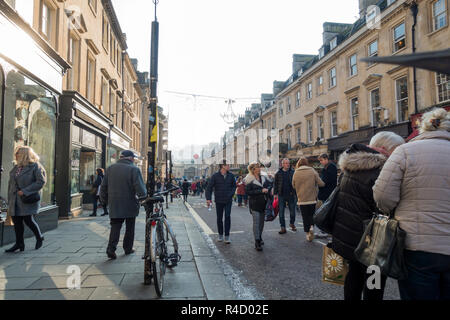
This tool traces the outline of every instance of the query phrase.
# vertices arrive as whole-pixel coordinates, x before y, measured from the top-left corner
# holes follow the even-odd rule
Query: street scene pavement
[[[148,286],[143,285],[144,275],[144,263],[142,256],[144,252],[145,212],[141,211],[136,223],[135,242],[134,246],[136,253],[126,256],[119,241],[116,260],[109,260],[105,253],[109,235],[109,217],[90,217],[87,211],[80,217],[65,221],[60,221],[57,229],[44,234],[45,240],[42,248],[34,250],[35,238],[25,240],[25,251],[12,254],[4,252],[5,246],[0,253],[0,300],[7,300],[127,300],[158,299],[153,284]],[[217,299],[224,300],[237,298],[227,281],[221,268],[216,264],[216,260],[201,234],[197,225],[181,201],[175,198],[166,213],[176,235],[182,258],[177,267],[166,272],[164,289],[162,299],[189,299],[202,300]],[[68,281],[72,273],[67,269],[71,266],[80,267],[80,289],[68,289],[74,281]],[[125,226],[123,226],[121,240],[122,241]]]
[[[217,230],[215,206],[210,212],[206,205],[206,199],[198,197],[189,197],[188,202],[193,211],[198,215],[197,219],[216,246],[218,250],[232,269],[239,270],[243,279],[247,282],[247,286],[253,286],[263,299],[328,300],[343,300],[343,287],[322,282],[321,277],[321,271],[323,247],[328,242],[327,238],[314,239],[312,243],[307,242],[303,228],[300,211],[296,215],[296,232],[291,231],[289,227],[286,234],[279,235],[280,226],[278,218],[272,222],[266,222],[262,238],[265,243],[263,252],[255,251],[252,227],[252,220],[248,207],[239,207],[234,202],[231,217],[231,231],[230,236],[231,244],[217,243]],[[399,300],[400,298],[396,281],[388,278],[384,296],[384,300]],[[285,216],[286,220],[286,225],[289,226],[289,210],[286,210]]]

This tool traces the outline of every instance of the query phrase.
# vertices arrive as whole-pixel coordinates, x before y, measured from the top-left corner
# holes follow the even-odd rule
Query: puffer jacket
[[[373,197],[372,187],[378,177],[382,167],[386,161],[386,157],[378,152],[360,144],[354,144],[339,157],[339,166],[343,171],[343,175],[340,181],[340,190],[338,196],[336,214],[332,234],[332,247],[334,251],[343,257],[348,260],[355,261],[354,251],[359,243],[365,229],[364,221],[372,218],[373,214],[376,210],[376,206]]]
[[[395,209],[395,217],[399,222],[402,229],[406,231],[406,249],[414,251],[422,251],[441,254],[450,255],[450,132],[444,131],[424,132],[408,143],[398,147],[388,160],[373,188],[375,201],[382,212],[389,213]]]
[[[255,176],[250,174],[245,177],[244,182],[246,187],[246,193],[249,197],[249,209],[253,211],[264,212],[266,207],[267,202],[269,198],[269,194],[272,188],[272,181],[267,177],[261,174],[261,182],[257,180]],[[269,189],[269,193],[266,194],[262,192],[263,188]]]
[[[318,174],[312,167],[306,166],[301,166],[296,169],[292,181],[292,185],[296,192],[298,200],[298,205],[308,205],[317,203],[318,187],[322,187],[326,185],[320,178]]]

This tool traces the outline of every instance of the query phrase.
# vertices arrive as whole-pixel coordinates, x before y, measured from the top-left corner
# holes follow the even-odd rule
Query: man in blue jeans
[[[295,196],[295,191],[292,185],[292,179],[294,174],[294,170],[291,167],[289,159],[286,158],[282,160],[282,168],[275,174],[274,195],[276,200],[278,197],[279,209],[279,217],[281,229],[278,234],[286,234],[285,220],[284,211],[285,213],[286,203],[287,203],[289,208],[290,214],[290,225],[292,232],[297,230],[295,226],[296,210],[295,206],[296,204]]]
[[[219,166],[220,170],[211,177],[208,184],[205,195],[206,197],[208,208],[211,204],[212,192],[214,192],[215,196],[217,218],[218,234],[219,232],[218,242],[224,241],[224,231],[225,231],[225,244],[230,244],[231,210],[234,196],[236,189],[236,183],[234,175],[228,171],[230,168],[224,160]],[[223,217],[225,211],[225,230],[224,230]]]

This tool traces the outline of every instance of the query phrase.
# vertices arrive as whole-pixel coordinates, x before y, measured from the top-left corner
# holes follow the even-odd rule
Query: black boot
[[[35,250],[37,250],[41,247],[42,247],[43,242],[44,238],[44,237],[37,239],[35,247]]]
[[[9,249],[5,250],[6,253],[12,253],[20,249],[20,251],[24,251],[24,244],[17,244],[17,242],[14,246]]]
[[[255,243],[255,248],[257,251],[261,251],[263,250],[261,246],[261,240],[256,240]]]
[[[92,215],[88,215],[91,217],[97,216],[97,214],[95,213],[90,214]]]

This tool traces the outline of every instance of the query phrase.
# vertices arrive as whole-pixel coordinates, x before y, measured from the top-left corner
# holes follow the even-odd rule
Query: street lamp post
[[[149,120],[148,163],[147,186],[147,192],[149,196],[153,196],[155,188],[155,163],[157,142],[156,139],[152,139],[152,135],[154,127],[157,126],[157,93],[158,71],[158,56],[159,34],[159,24],[157,20],[156,10],[159,0],[153,0],[155,8],[155,17],[152,23],[151,38],[151,52],[150,75],[150,83]],[[145,258],[146,256],[144,275],[144,284],[147,285],[151,284],[152,275],[151,268],[151,256],[149,251],[150,247],[149,238],[150,240],[150,229],[148,224],[146,224],[145,237]],[[153,211],[153,204],[149,204],[149,209],[146,215],[146,222],[150,217],[150,215]]]

